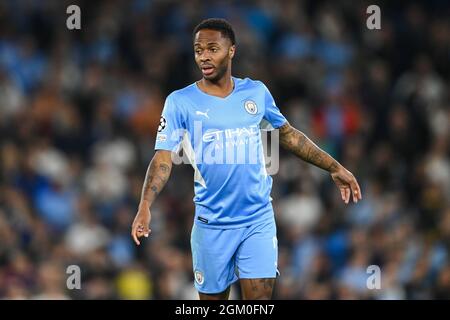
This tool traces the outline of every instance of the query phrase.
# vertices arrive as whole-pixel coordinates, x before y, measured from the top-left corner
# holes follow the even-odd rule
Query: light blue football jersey
[[[177,153],[181,148],[194,169],[195,209],[195,222],[198,226],[214,228],[239,228],[268,219],[274,218],[270,195],[272,186],[272,177],[266,173],[260,129],[269,130],[280,127],[287,121],[280,111],[267,87],[260,81],[233,77],[234,89],[225,99],[202,92],[196,83],[171,93],[166,99],[156,139],[155,150],[169,150]]]

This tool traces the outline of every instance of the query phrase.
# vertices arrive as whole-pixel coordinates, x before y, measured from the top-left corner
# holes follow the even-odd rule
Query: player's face
[[[233,58],[235,50],[235,46],[231,44],[230,39],[223,37],[220,31],[204,29],[196,33],[194,43],[195,60],[201,71],[204,78],[211,81],[216,81],[222,78],[226,72],[232,58]]]

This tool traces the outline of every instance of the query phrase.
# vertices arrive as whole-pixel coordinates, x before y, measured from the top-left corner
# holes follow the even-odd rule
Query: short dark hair
[[[193,38],[195,38],[196,33],[201,30],[205,29],[209,29],[219,31],[221,32],[222,36],[229,38],[233,46],[234,44],[235,46],[235,34],[233,29],[230,23],[224,19],[220,18],[210,18],[204,20],[197,25],[194,29],[193,34]]]

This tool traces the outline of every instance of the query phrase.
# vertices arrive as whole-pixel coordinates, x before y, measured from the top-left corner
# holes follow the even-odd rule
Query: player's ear
[[[236,49],[235,45],[231,45],[233,46],[230,46],[229,51],[229,56],[231,60],[234,56],[235,54],[235,49]]]

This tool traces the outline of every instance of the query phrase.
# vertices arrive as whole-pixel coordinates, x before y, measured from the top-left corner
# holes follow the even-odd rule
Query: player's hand
[[[356,203],[363,198],[361,192],[358,182],[351,172],[346,169],[342,166],[339,166],[335,171],[331,172],[331,176],[334,181],[339,189],[341,193],[342,199],[347,205],[352,194],[353,202]]]
[[[151,219],[151,215],[148,203],[144,201],[140,203],[137,213],[133,222],[132,227],[131,235],[134,241],[137,245],[141,245],[140,244],[139,238],[143,237],[148,237],[151,232],[149,228],[150,223]]]

